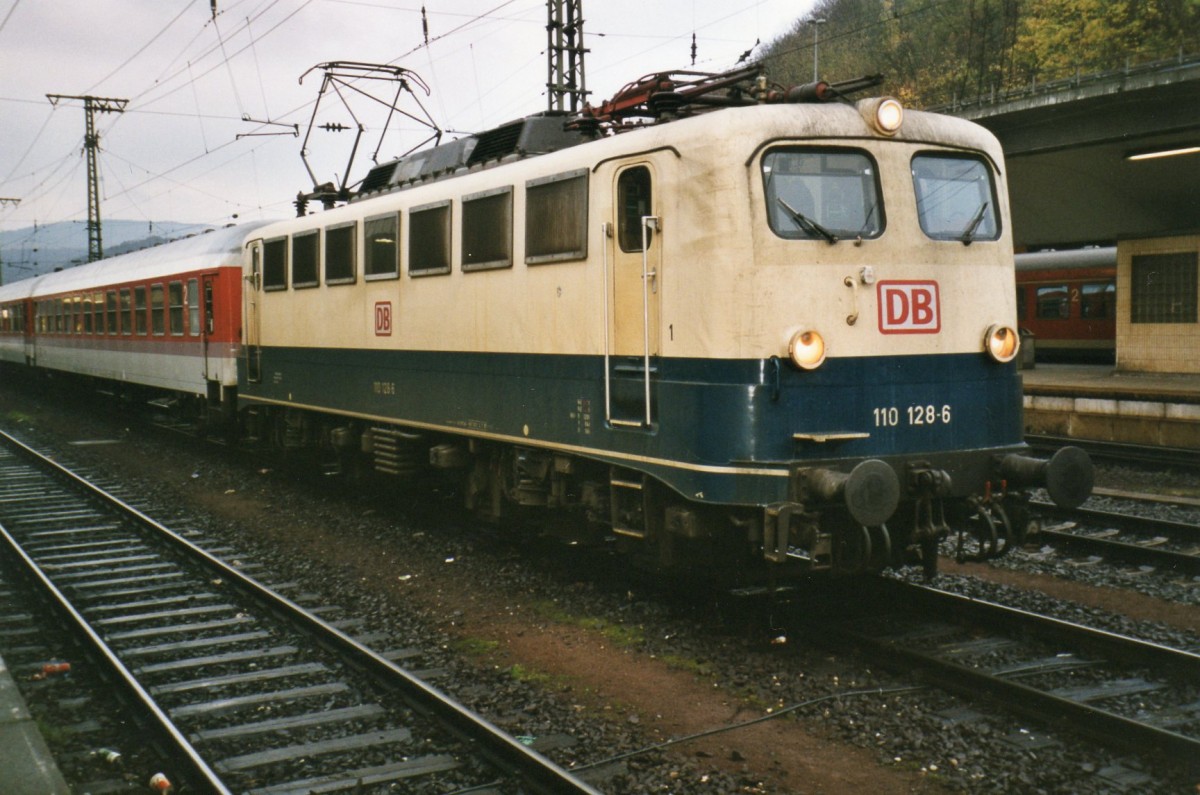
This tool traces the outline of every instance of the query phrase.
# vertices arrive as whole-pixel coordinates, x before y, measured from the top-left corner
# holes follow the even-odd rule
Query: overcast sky
[[[101,218],[221,224],[238,219],[289,217],[296,194],[313,186],[299,153],[324,74],[313,67],[331,60],[389,64],[413,70],[432,92],[417,92],[427,112],[443,130],[473,133],[546,108],[546,0],[17,0],[0,0],[0,197],[21,199],[20,205],[0,204],[0,230],[87,218],[83,102],[68,99],[52,105],[46,94],[128,99],[125,114],[96,113],[96,128],[100,136]],[[596,103],[645,73],[674,69],[725,70],[759,40],[765,43],[788,31],[814,0],[584,0],[587,87]],[[321,100],[319,121],[353,125],[352,111],[367,128],[349,177],[352,184],[364,176],[380,139],[384,106],[350,91],[348,109],[332,91]],[[309,161],[319,182],[343,179],[354,133],[314,130],[308,144]],[[397,156],[429,135],[405,119],[381,142],[380,162]],[[395,89],[381,81],[369,81],[368,90],[390,100]],[[410,96],[398,103],[404,111],[423,115]],[[422,24],[421,5],[427,10],[428,46]],[[698,42],[695,66],[690,53],[693,31]]]

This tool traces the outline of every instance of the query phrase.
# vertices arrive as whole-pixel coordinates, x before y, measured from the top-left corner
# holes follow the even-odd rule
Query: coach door
[[[245,313],[245,342],[244,347],[247,363],[247,381],[254,383],[261,382],[261,332],[260,309],[262,276],[263,244],[260,239],[249,244],[250,272],[243,285]]]
[[[612,426],[649,427],[655,422],[653,382],[656,374],[651,360],[659,354],[660,285],[662,257],[661,224],[655,208],[654,171],[648,163],[620,167],[615,176],[613,220],[605,229],[606,279],[608,284],[606,308],[608,335],[606,350],[606,383],[607,419]]]
[[[214,293],[217,273],[206,273],[201,275],[198,286],[194,279],[189,284],[189,294],[194,289],[198,291],[195,296],[189,295],[189,323],[195,323],[193,334],[198,331],[201,339],[204,374],[205,381],[218,377],[222,370],[219,358],[213,357],[214,349],[212,341],[215,329]],[[219,347],[215,352],[220,354]]]

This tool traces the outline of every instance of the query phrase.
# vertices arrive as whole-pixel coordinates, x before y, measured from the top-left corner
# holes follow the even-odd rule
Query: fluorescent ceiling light
[[[1131,161],[1137,161],[1181,155],[1200,153],[1200,145],[1191,145],[1167,149],[1161,149],[1128,153],[1124,159]]]

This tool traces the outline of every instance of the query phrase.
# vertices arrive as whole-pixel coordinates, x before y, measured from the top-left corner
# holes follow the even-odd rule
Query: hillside
[[[0,275],[6,283],[86,262],[88,255],[88,241],[86,223],[81,221],[69,221],[0,232]],[[206,227],[173,222],[157,222],[114,220],[104,220],[102,236],[105,257],[155,245],[189,234],[201,231]]]

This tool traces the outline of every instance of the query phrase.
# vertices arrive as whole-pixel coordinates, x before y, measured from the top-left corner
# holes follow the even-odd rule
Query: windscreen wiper
[[[778,202],[789,214],[796,223],[808,234],[820,236],[832,245],[838,242],[839,238],[834,234],[814,220],[809,218],[802,213],[791,206],[781,197],[777,197]]]
[[[989,206],[989,202],[984,201],[975,215],[964,230],[959,239],[965,246],[970,245],[978,228],[982,222]]]

